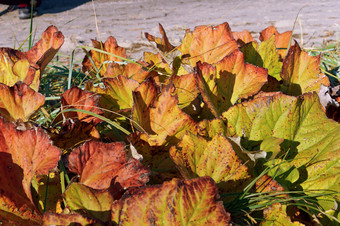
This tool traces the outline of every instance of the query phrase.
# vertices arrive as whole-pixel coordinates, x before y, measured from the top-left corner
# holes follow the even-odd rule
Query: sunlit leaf
[[[105,88],[103,89],[99,88],[95,91],[101,95],[99,102],[99,104],[102,108],[116,112],[121,110],[130,111],[133,105],[133,101],[132,92],[139,86],[138,82],[132,79],[129,79],[122,75],[119,75],[115,78],[105,78],[102,80],[104,84]],[[110,112],[106,112],[107,117],[113,114]]]
[[[196,132],[196,124],[192,118],[181,110],[178,106],[178,100],[177,96],[173,96],[174,88],[172,84],[167,86],[163,87],[162,91],[156,100],[155,97],[155,87],[152,93],[143,94],[141,89],[137,89],[134,93],[134,104],[132,116],[134,121],[140,126],[147,132],[143,139],[149,142],[150,145],[160,146],[167,143],[174,143],[180,139],[186,131]],[[145,85],[146,88],[148,85]]]
[[[46,212],[43,217],[43,221],[44,225],[70,225],[74,224],[85,225],[100,225],[101,222],[98,220],[94,219],[90,217],[86,217],[78,213],[67,214],[63,213],[59,214],[59,213]]]
[[[281,77],[283,81],[283,85],[286,87],[285,93],[291,95],[297,96],[307,92],[311,92],[314,91],[319,92],[321,84],[329,87],[329,80],[327,76],[321,73],[319,65],[320,65],[320,56],[309,56],[308,53],[302,50],[296,42],[295,45],[290,48],[288,54],[284,60],[281,73]]]
[[[97,104],[100,96],[92,92],[82,90],[77,87],[73,87],[64,93],[63,93],[61,98],[62,110],[71,109],[81,109],[89,111],[99,115],[103,114],[102,110],[98,108]],[[77,119],[81,121],[90,123],[97,124],[102,121],[102,120],[93,116],[80,112],[65,112],[61,114],[64,119],[71,119],[75,120]],[[59,118],[55,119],[55,123],[61,121],[61,116]]]
[[[169,225],[226,225],[230,224],[230,215],[225,211],[221,202],[217,202],[216,198],[218,191],[214,181],[208,177],[182,181],[177,179],[167,182],[165,182],[161,185],[149,186],[143,187],[124,197],[120,200],[114,202],[112,206],[112,220],[116,223],[124,225],[147,225],[151,224],[158,225],[162,224]]]
[[[197,97],[199,93],[199,92],[194,73],[190,73],[190,74],[179,76],[173,75],[170,80],[174,84],[175,88],[175,92],[174,92],[178,97],[178,102],[179,100],[178,106],[182,109],[192,104],[192,103]]]
[[[170,150],[170,155],[178,167],[185,178],[193,178],[203,176],[210,176],[216,183],[229,181],[233,180],[234,181],[249,177],[246,166],[242,164],[242,163],[234,151],[232,146],[226,138],[220,135],[214,136],[210,142],[199,136],[187,132],[177,146],[173,146]]]
[[[10,87],[1,83],[0,84],[0,115],[4,116],[7,120],[14,121],[21,120],[24,122],[28,121],[33,113],[34,113],[43,105],[45,101],[45,97],[41,94],[36,92],[23,82],[17,82],[14,86]]]
[[[125,144],[121,142],[111,143],[104,143],[93,141],[89,141],[72,151],[68,158],[69,166],[70,171],[80,175],[80,182],[92,188],[99,189],[105,189],[109,187],[111,182],[114,178],[116,182],[120,183],[123,188],[125,188],[144,185],[148,180],[148,170],[137,160],[133,158],[128,159],[125,149]]]
[[[216,117],[220,116],[222,112],[227,110],[231,106],[236,103],[239,99],[246,98],[257,93],[267,80],[267,72],[265,69],[257,67],[253,65],[244,63],[243,57],[243,53],[237,50],[217,63],[215,66],[205,63],[198,63],[197,83],[204,101],[208,106],[211,111]]]
[[[48,174],[50,170],[56,167],[61,155],[61,150],[54,146],[46,133],[40,128],[34,128],[24,131],[17,130],[14,124],[7,122],[0,118],[0,147],[1,153],[7,153],[11,155],[13,163],[17,165],[22,171],[17,176],[22,179],[22,186],[28,198],[32,201],[31,192],[31,184],[32,180],[35,175]]]
[[[33,63],[39,65],[41,71],[44,71],[44,69],[61,47],[64,42],[64,37],[62,33],[54,26],[49,26],[43,33],[41,39],[27,52],[25,52],[25,55],[30,63]]]
[[[0,48],[0,82],[8,86],[12,86],[19,81],[25,82],[29,86],[36,91],[38,90],[40,81],[39,82],[40,76],[40,71],[38,65],[34,65],[30,64],[28,60],[25,58],[24,53],[13,49],[7,48]]]
[[[175,47],[172,45],[170,43],[168,39],[165,31],[162,25],[160,23],[159,25],[159,30],[162,36],[162,38],[157,38],[153,36],[146,32],[145,35],[146,38],[150,41],[152,41],[156,43],[157,44],[157,48],[163,52],[168,52],[174,49]]]
[[[328,119],[324,113],[316,93],[310,93],[297,97],[288,96],[280,93],[259,94],[254,100],[234,106],[227,111],[223,115],[228,124],[228,134],[231,136],[243,136],[250,140],[257,141],[263,140],[267,137],[273,137],[282,138],[289,141],[289,146],[286,151],[282,153],[288,161],[281,164],[268,173],[270,175],[282,180],[283,184],[287,180],[296,180],[295,177],[285,177],[286,170],[278,171],[277,167],[285,169],[295,168],[299,170],[301,180],[299,182],[304,189],[328,189],[339,191],[339,186],[340,176],[338,167],[340,156],[340,134],[336,131],[340,131],[340,125],[332,120]]]
[[[239,47],[243,46],[245,44],[255,41],[251,34],[246,30],[241,31],[243,32],[232,32],[232,35],[237,42]]]
[[[282,205],[279,203],[275,203],[263,211],[264,216],[265,220],[263,221],[262,221],[260,225],[267,226],[280,226],[284,225],[301,226],[306,225],[298,222],[292,222],[291,218],[287,215],[286,210],[287,206],[283,205]]]
[[[272,76],[278,80],[281,80],[280,74],[282,66],[282,62],[280,61],[280,57],[276,50],[276,48],[274,44],[275,38],[273,35],[272,37],[264,41],[259,45],[255,42],[248,43],[248,44],[241,47],[241,51],[244,53],[244,57],[246,62],[254,65],[268,69],[268,74]]]
[[[282,59],[283,58],[286,56],[288,46],[292,35],[292,31],[287,31],[283,33],[279,33],[274,26],[271,26],[267,28],[260,32],[260,37],[258,38],[262,41],[266,41],[267,40],[273,36],[275,36],[275,45],[277,49],[277,51],[280,55]]]
[[[150,71],[146,68],[149,66],[147,63],[138,61],[140,62],[135,63],[131,63],[125,64],[122,65],[117,63],[113,63],[109,64],[106,71],[104,75],[104,77],[111,77],[115,78],[119,75],[123,75],[128,78],[132,79],[140,83],[141,83],[146,80],[149,76],[155,75],[155,71]]]
[[[205,62],[211,64],[216,63],[221,60],[228,55],[238,48],[237,44],[233,37],[228,23],[224,23],[214,27],[212,26],[201,26],[195,27],[194,31],[188,31],[185,36],[181,44],[178,49],[182,54],[182,55],[189,54],[191,58],[188,58],[188,64],[194,67],[198,61]]]
[[[68,187],[63,196],[68,206],[73,210],[77,212],[82,213],[86,212],[90,216],[95,219],[99,219],[103,222],[108,222],[111,218],[111,207],[112,203],[115,199],[115,195],[111,193],[111,191],[107,189],[100,190],[94,189],[82,184],[78,183],[72,183]]]
[[[95,70],[95,66],[99,71],[100,68],[100,75],[103,76],[107,70],[109,63],[118,61],[119,62],[123,61],[119,58],[92,50],[91,49],[89,53],[95,65],[92,65],[92,63],[88,57],[86,55],[82,63],[83,67],[82,70],[85,72],[89,71],[88,72],[96,74],[98,72]],[[121,57],[126,58],[126,53],[125,49],[119,46],[118,45],[116,40],[114,37],[110,36],[104,43],[94,40],[92,40],[92,45],[93,43],[94,48],[108,52]]]

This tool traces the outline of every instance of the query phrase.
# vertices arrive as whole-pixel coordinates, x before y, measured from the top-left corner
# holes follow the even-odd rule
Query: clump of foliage
[[[270,225],[301,225],[314,223],[331,224],[339,223],[338,209],[340,182],[339,160],[340,152],[340,124],[330,117],[339,112],[339,95],[327,76],[320,71],[320,56],[311,56],[295,42],[291,42],[292,32],[279,33],[273,26],[260,32],[260,41],[255,41],[249,32],[231,32],[228,23],[215,26],[200,26],[186,33],[180,45],[175,47],[170,43],[162,26],[160,24],[161,39],[146,33],[145,37],[158,47],[158,53],[145,52],[142,61],[128,60],[124,49],[111,36],[105,42],[93,41],[94,48],[84,48],[86,55],[82,63],[83,73],[77,73],[77,81],[86,85],[70,87],[64,91],[67,79],[59,79],[59,74],[49,74],[50,78],[40,76],[63,43],[64,37],[53,25],[44,32],[40,41],[27,52],[0,47],[0,172],[0,220],[4,223],[31,225],[69,225],[73,223],[103,225],[178,225],[182,224],[205,225],[253,224]],[[47,95],[61,93],[60,97],[45,97],[39,91]],[[69,70],[69,80],[75,71]],[[53,81],[60,85],[52,87]],[[58,67],[62,72],[66,67]],[[45,82],[39,86],[42,78]]]

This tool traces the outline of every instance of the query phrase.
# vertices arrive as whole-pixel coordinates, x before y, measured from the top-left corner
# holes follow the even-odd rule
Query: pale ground
[[[281,32],[292,30],[298,11],[304,6],[299,15],[294,32],[294,38],[302,45],[306,47],[319,46],[325,41],[340,41],[340,0],[311,0],[307,1],[291,0],[280,1],[276,0],[248,0],[230,1],[216,0],[212,1],[204,0],[199,1],[189,0],[126,0],[95,0],[94,5],[97,16],[99,35],[96,30],[96,22],[94,14],[93,3],[88,0],[43,0],[43,4],[39,9],[41,16],[34,18],[35,40],[37,40],[43,31],[50,25],[55,25],[62,31],[66,39],[60,52],[69,55],[76,46],[83,45],[91,45],[90,39],[98,39],[105,41],[108,36],[113,35],[117,40],[119,45],[127,48],[133,58],[141,58],[143,50],[153,51],[151,45],[144,37],[143,32],[148,32],[154,35],[160,36],[158,30],[158,23],[162,24],[166,31],[171,42],[176,45],[184,36],[186,28],[193,30],[195,26],[202,25],[219,24],[227,21],[233,31],[240,31],[247,29],[257,38],[259,32],[272,24]],[[17,47],[29,36],[29,20],[19,20],[16,10],[0,16],[0,47]],[[8,7],[0,4],[0,12]],[[79,59],[83,56],[80,50],[77,50]]]

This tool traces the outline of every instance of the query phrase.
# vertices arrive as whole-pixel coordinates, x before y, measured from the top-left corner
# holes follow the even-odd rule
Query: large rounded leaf
[[[148,170],[137,160],[133,158],[128,159],[125,149],[125,144],[121,142],[111,143],[104,143],[93,141],[89,141],[72,151],[68,158],[69,166],[70,171],[80,175],[80,182],[92,188],[99,189],[104,189],[110,187],[111,182],[114,178],[116,182],[120,183],[123,188],[125,188],[144,185],[148,180]]]
[[[230,216],[225,210],[221,202],[216,202],[216,198],[218,190],[213,180],[208,177],[203,177],[190,180],[183,181],[176,179],[166,182],[161,185],[143,187],[126,196],[119,200],[114,202],[112,206],[112,220],[116,223],[124,225],[176,225],[230,225]]]
[[[48,174],[50,170],[56,167],[61,155],[61,151],[57,147],[53,146],[47,134],[40,128],[35,128],[24,131],[17,130],[14,124],[6,122],[2,119],[0,119],[0,152],[7,153],[11,155],[13,163],[22,169],[22,186],[28,198],[32,201],[31,192],[31,183],[32,179],[35,175]]]
[[[178,100],[177,96],[173,96],[174,88],[172,84],[171,84],[164,87],[157,99],[154,98],[156,89],[156,86],[153,93],[149,95],[142,94],[138,88],[134,93],[134,104],[132,116],[134,121],[143,129],[144,134],[143,139],[151,145],[160,146],[164,144],[175,143],[183,136],[186,131],[196,132],[196,125],[195,121],[178,107]],[[145,104],[152,100],[154,101],[147,104]]]
[[[283,84],[286,88],[285,93],[291,95],[297,96],[305,93],[314,91],[319,92],[321,85],[329,86],[329,80],[327,76],[321,73],[319,65],[320,65],[320,56],[309,56],[308,53],[302,50],[296,42],[295,45],[290,48],[288,54],[284,60],[281,73],[281,77],[283,81]]]
[[[228,132],[230,136],[242,136],[252,141],[261,141],[268,137],[283,138],[289,142],[289,149],[288,153],[282,153],[290,160],[280,165],[283,169],[296,168],[300,171],[300,180],[297,182],[305,189],[328,189],[340,191],[340,172],[338,166],[340,159],[340,125],[332,120],[327,118],[323,110],[316,93],[308,93],[298,97],[287,96],[280,93],[259,94],[254,100],[234,106],[227,111],[223,115],[228,124]],[[284,177],[289,180],[295,177]],[[275,169],[273,175],[279,170]],[[283,177],[285,172],[281,172]]]
[[[36,111],[43,105],[45,101],[45,97],[41,94],[36,92],[23,82],[17,82],[14,86],[10,87],[1,83],[0,84],[0,115],[4,116],[7,120],[14,121],[21,120],[25,122],[29,120],[31,115]]]
[[[220,116],[223,111],[225,111],[237,101],[242,98],[246,98],[259,92],[264,83],[267,81],[267,73],[266,69],[257,67],[253,65],[245,63],[243,57],[243,53],[237,50],[214,65],[215,66],[205,63],[198,63],[197,83],[202,95],[203,99],[211,111],[216,117]]]
[[[49,26],[43,33],[41,38],[29,51],[25,53],[26,58],[28,59],[30,63],[33,63],[39,65],[41,71],[43,71],[47,64],[52,60],[54,56],[58,51],[61,47],[64,42],[64,37],[62,33],[54,26]]]
[[[97,104],[99,99],[99,95],[89,91],[85,91],[77,87],[73,87],[64,93],[63,93],[61,98],[62,110],[71,109],[78,109],[82,110],[91,111],[91,112],[99,115],[103,114],[102,110],[98,108]],[[103,120],[97,118],[86,113],[80,112],[74,112],[64,112],[63,114],[64,120],[69,118],[73,119],[77,119],[81,121],[90,123],[97,124]],[[61,120],[61,116],[54,121],[57,122]]]
[[[177,146],[173,146],[170,150],[170,155],[180,170],[183,176],[187,178],[194,178],[198,176],[210,176],[216,183],[230,181],[235,181],[249,177],[246,166],[242,164],[232,147],[229,141],[224,137],[220,135],[214,136],[210,142],[199,136],[187,132],[183,137],[179,144]]]
[[[83,67],[82,69],[84,72],[88,72],[96,74],[97,72],[98,71],[95,71],[100,69],[99,73],[103,76],[107,70],[109,61],[115,62],[116,61],[123,61],[119,58],[93,50],[92,49],[89,53],[95,65],[94,66],[88,57],[88,56],[85,57],[82,63]],[[111,53],[120,57],[127,58],[126,53],[124,48],[118,46],[116,39],[114,37],[110,36],[104,43],[94,40],[92,40],[92,41],[94,48],[105,51],[109,53]]]
[[[238,48],[237,44],[233,37],[228,23],[224,23],[214,27],[212,26],[198,26],[192,31],[187,32],[181,44],[178,49],[183,55],[188,54],[190,55],[189,62],[188,62],[192,67],[195,66],[197,61],[206,62],[212,64],[219,61],[231,53]]]
[[[260,37],[258,38],[262,41],[265,41],[269,39],[273,36],[275,36],[275,47],[277,48],[277,52],[280,54],[281,58],[284,58],[286,55],[289,43],[292,35],[292,31],[287,31],[283,33],[279,33],[274,26],[269,26],[269,27],[260,32]]]

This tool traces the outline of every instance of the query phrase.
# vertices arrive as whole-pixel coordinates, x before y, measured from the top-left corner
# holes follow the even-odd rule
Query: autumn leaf
[[[44,71],[45,67],[50,62],[61,47],[64,42],[64,37],[62,33],[54,26],[49,26],[43,33],[41,39],[28,51],[24,53],[26,57],[30,63],[39,65],[40,71]]]
[[[198,63],[197,68],[197,80],[198,86],[204,101],[216,118],[223,112],[225,111],[231,106],[236,103],[239,99],[246,98],[257,93],[267,80],[267,71],[263,69],[250,64],[246,64],[243,59],[243,53],[237,50],[214,65],[212,65],[205,63]]]
[[[265,41],[269,39],[273,36],[275,36],[275,46],[278,52],[282,59],[286,56],[289,43],[292,35],[292,31],[288,31],[283,33],[279,33],[274,26],[269,26],[269,27],[260,32],[260,38],[259,36],[260,41]]]
[[[234,38],[237,42],[239,47],[240,47],[248,43],[253,42],[255,41],[251,34],[246,30],[241,31],[243,32],[232,32],[233,39]]]
[[[290,48],[286,57],[283,62],[282,70],[280,75],[283,81],[283,84],[285,87],[284,93],[291,95],[297,96],[305,93],[314,91],[319,92],[321,84],[329,87],[329,80],[327,76],[321,73],[319,65],[320,65],[320,56],[309,56],[308,53],[302,50],[296,42],[295,45]]]
[[[0,219],[3,224],[7,224],[36,225],[41,223],[41,214],[35,206],[28,197],[24,190],[23,183],[23,170],[18,164],[14,163],[11,154],[6,152],[4,148],[5,142],[2,132],[3,128],[1,128],[0,133],[0,199],[1,204],[0,207]]]
[[[170,80],[173,84],[175,88],[175,92],[173,94],[178,96],[178,102],[179,100],[178,106],[182,109],[189,106],[189,105],[193,104],[192,102],[198,97],[199,91],[196,81],[195,74],[193,73],[192,73],[180,76],[174,75],[170,78]]]
[[[173,45],[171,45],[169,41],[165,31],[162,25],[160,23],[159,26],[159,30],[162,36],[162,38],[157,38],[153,36],[146,32],[145,35],[146,39],[148,39],[148,40],[156,43],[157,44],[157,48],[163,52],[169,52],[175,48]]]
[[[40,128],[34,128],[24,131],[17,130],[14,124],[1,119],[0,120],[0,148],[1,152],[8,153],[12,156],[13,163],[18,165],[22,170],[23,177],[22,181],[22,185],[27,196],[32,201],[31,192],[31,184],[32,178],[36,175],[48,174],[50,170],[56,167],[60,157],[61,151],[57,147],[53,146],[51,141],[48,136],[47,133]]]
[[[326,189],[339,191],[339,168],[336,167],[339,161],[340,134],[337,132],[340,128],[339,124],[327,118],[323,110],[316,93],[309,93],[296,97],[289,96],[279,93],[268,93],[264,94],[260,94],[251,101],[236,105],[223,114],[224,119],[228,125],[228,136],[236,136],[245,137],[249,140],[256,141],[261,141],[269,137],[283,138],[289,142],[289,147],[281,154],[288,160],[275,167],[268,174],[280,179],[280,174],[282,178],[281,182],[287,186],[290,186],[284,181],[288,179],[292,183],[296,182],[296,176],[287,176],[287,169],[293,170],[294,169],[299,169],[300,178],[305,178],[299,181],[299,185],[304,189]],[[272,167],[273,162],[268,162],[267,166]],[[318,126],[314,126],[316,121]],[[302,172],[301,168],[305,168]]]
[[[92,139],[93,140],[101,138],[99,132],[96,128],[94,124],[81,121],[74,121],[70,119],[68,119],[65,123],[64,122],[59,130],[53,128],[51,132],[50,130],[50,135],[54,145],[60,148],[65,150],[69,150],[76,147],[85,142]]]
[[[39,86],[40,82],[40,71],[38,65],[32,64],[25,57],[24,53],[17,50],[12,49],[8,48],[0,48],[0,82],[8,86],[12,86],[19,81],[23,82],[30,86],[33,90],[38,91]]]
[[[170,149],[170,156],[179,168],[182,174],[186,178],[193,178],[203,176],[210,176],[216,183],[230,181],[235,181],[249,177],[247,168],[240,160],[233,149],[229,141],[224,137],[220,135],[213,136],[211,141],[208,141],[202,137],[190,133],[186,133],[178,144]]]
[[[280,81],[281,79],[280,74],[282,67],[282,63],[280,60],[280,55],[277,53],[276,48],[274,44],[275,38],[273,35],[272,37],[264,41],[259,45],[255,42],[252,42],[242,46],[240,50],[244,53],[244,56],[245,62],[261,67],[268,69],[268,74]]]
[[[95,65],[92,65],[92,64],[90,60],[86,55],[82,63],[83,67],[82,68],[83,72],[89,72],[92,74],[96,74],[98,69],[102,77],[106,72],[108,67],[109,62],[120,62],[123,60],[122,59],[114,56],[99,52],[94,50],[90,50],[89,53]],[[94,40],[92,40],[92,45],[93,43],[94,48],[105,51],[107,52],[123,58],[127,58],[125,49],[119,46],[118,45],[116,40],[114,37],[110,36],[104,43]]]
[[[128,159],[125,149],[125,144],[121,142],[111,143],[104,143],[93,141],[89,141],[72,151],[68,158],[69,166],[69,170],[79,175],[80,177],[79,181],[85,185],[95,189],[105,189],[109,187],[112,180],[114,179],[124,188],[141,186],[147,183],[148,179],[148,170],[137,160],[133,158]]]
[[[108,189],[102,189],[100,190],[89,187],[80,183],[71,183],[66,190],[63,196],[69,208],[79,213],[87,213],[88,216],[99,220],[103,222],[109,222],[111,219],[111,207],[112,203],[115,199],[115,194]]]
[[[273,203],[272,205],[263,211],[264,216],[265,220],[261,222],[260,226],[261,225],[266,226],[279,226],[284,225],[301,226],[306,225],[298,222],[292,222],[291,218],[287,215],[286,211],[287,207],[286,205],[282,205],[279,203]]]
[[[178,100],[177,96],[173,96],[174,88],[172,84],[163,87],[161,92],[157,99],[155,97],[157,94],[154,82],[150,82],[143,86],[139,86],[142,88],[137,88],[133,94],[134,96],[134,103],[132,115],[137,128],[143,132],[142,139],[146,141],[151,145],[158,146],[174,143],[182,137],[186,131],[196,132],[196,124],[192,118],[181,110],[178,106]],[[144,95],[142,91],[149,86],[154,87]]]
[[[44,225],[70,225],[74,224],[87,225],[97,225],[101,223],[99,220],[93,219],[94,218],[84,216],[78,213],[74,213],[70,214],[60,213],[46,212],[45,214],[44,212],[43,221]]]
[[[188,58],[188,64],[194,67],[198,61],[205,62],[211,64],[217,63],[218,62],[238,48],[237,44],[233,37],[228,23],[224,23],[214,27],[212,26],[201,26],[195,27],[194,31],[188,31],[185,36],[181,44],[177,49],[184,55],[189,54],[191,58]]]
[[[141,83],[151,76],[153,76],[158,73],[156,72],[148,69],[149,65],[147,63],[140,61],[139,61],[135,63],[121,64],[123,65],[116,63],[110,63],[107,68],[106,73],[105,71],[104,77],[113,78],[118,77],[118,75],[122,75],[130,79],[132,79],[140,83]]]
[[[78,109],[82,110],[91,111],[91,112],[99,115],[103,114],[102,110],[98,108],[97,104],[100,96],[95,93],[83,90],[77,87],[72,87],[72,88],[63,93],[61,97],[62,111],[69,109]],[[70,118],[74,120],[77,119],[81,121],[90,123],[97,124],[103,120],[100,119],[82,112],[69,111],[71,112],[63,112],[62,115],[64,121]],[[60,122],[62,119],[60,115],[59,117],[55,119],[54,123]]]
[[[126,111],[130,112],[133,106],[133,99],[132,92],[139,86],[138,82],[132,79],[129,79],[122,75],[120,75],[115,78],[104,78],[102,81],[105,87],[104,89],[100,88],[96,88],[96,93],[102,94],[99,101],[99,105],[103,108],[107,110],[113,111],[115,112]],[[106,117],[110,118],[112,112],[105,113]]]
[[[137,225],[147,225],[152,224],[157,225],[161,224],[172,225],[179,225],[183,224],[188,225],[231,225],[230,216],[223,207],[222,203],[216,201],[218,190],[213,180],[208,177],[203,177],[190,180],[183,181],[176,179],[166,182],[161,185],[147,186],[141,188],[113,203],[112,208],[112,219],[114,223],[118,223],[124,225],[132,224]]]
[[[0,115],[4,116],[8,120],[12,121],[16,121],[20,120],[26,123],[30,119],[31,115],[35,113],[45,102],[45,97],[41,94],[36,92],[24,83],[19,81],[14,86],[10,87],[1,83],[0,84]]]

